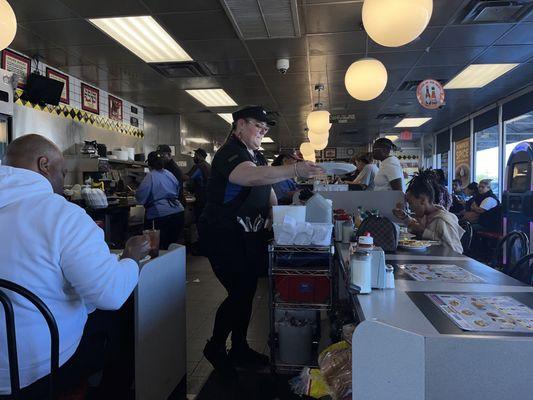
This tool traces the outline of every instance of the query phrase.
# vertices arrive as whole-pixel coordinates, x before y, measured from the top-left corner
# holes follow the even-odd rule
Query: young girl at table
[[[438,200],[441,196],[442,187],[437,182],[434,172],[431,169],[419,171],[410,182],[406,191],[406,199],[410,209],[414,214],[414,218],[410,217],[406,212],[402,203],[397,204],[397,208],[393,211],[394,215],[406,223],[410,231],[416,234],[423,239],[440,241],[446,247],[459,253],[463,252],[461,241],[464,231],[459,225],[457,217],[438,204]]]

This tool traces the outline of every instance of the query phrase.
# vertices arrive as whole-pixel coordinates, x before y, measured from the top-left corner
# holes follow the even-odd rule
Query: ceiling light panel
[[[218,113],[217,115],[226,121],[230,124],[234,123],[233,122],[233,117],[231,113]]]
[[[89,19],[89,21],[105,33],[110,36],[135,54],[146,62],[150,63],[163,62],[175,62],[192,61],[192,59],[182,47],[150,16],[140,16],[136,17],[127,17],[107,18]]]
[[[466,89],[481,88],[520,65],[512,62],[507,64],[472,64],[465,69],[444,86],[445,89]]]
[[[395,126],[396,128],[413,127],[419,127],[432,119],[430,118],[404,118],[396,125]]]
[[[260,142],[263,144],[268,143],[266,144],[270,143],[274,143],[273,139],[269,137],[263,137],[262,141]]]
[[[233,106],[237,106],[234,100],[222,89],[197,89],[193,90],[187,90],[185,91],[205,106],[208,107],[216,107]]]

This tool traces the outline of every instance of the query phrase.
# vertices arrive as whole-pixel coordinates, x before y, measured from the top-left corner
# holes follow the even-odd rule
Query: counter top
[[[455,264],[473,273],[483,279],[486,283],[470,283],[426,282],[410,280],[396,271],[395,276],[395,289],[373,290],[370,294],[364,295],[351,294],[357,316],[361,321],[375,319],[405,330],[427,335],[439,335],[438,331],[409,296],[409,292],[448,292],[455,293],[459,292],[476,293],[525,293],[533,295],[533,287],[528,286],[468,257],[448,251],[439,246],[433,246],[432,250],[424,254],[412,253],[405,251],[397,252],[386,257],[388,263],[395,264],[402,263]],[[336,243],[341,272],[346,276],[349,250],[349,244]],[[391,256],[402,256],[402,261],[391,260]]]

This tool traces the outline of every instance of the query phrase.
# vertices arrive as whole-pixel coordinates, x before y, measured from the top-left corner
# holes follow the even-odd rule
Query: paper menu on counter
[[[440,264],[400,264],[397,266],[410,276],[417,281],[428,281],[474,283],[484,283],[484,280],[477,276],[456,265]]]
[[[449,318],[461,329],[467,331],[490,332],[529,333],[533,333],[533,310],[510,296],[486,296],[470,295],[448,294],[427,294],[426,296]]]

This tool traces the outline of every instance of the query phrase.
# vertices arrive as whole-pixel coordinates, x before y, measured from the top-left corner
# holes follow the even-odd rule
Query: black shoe
[[[206,358],[212,365],[216,371],[226,378],[237,378],[237,373],[226,351],[225,347],[221,347],[217,345],[211,341],[207,341],[207,343],[204,348],[203,353]]]
[[[269,357],[254,350],[247,346],[243,347],[238,347],[236,348],[232,347],[228,354],[229,357],[235,366],[247,368],[253,367],[258,368],[265,367],[270,365]]]

